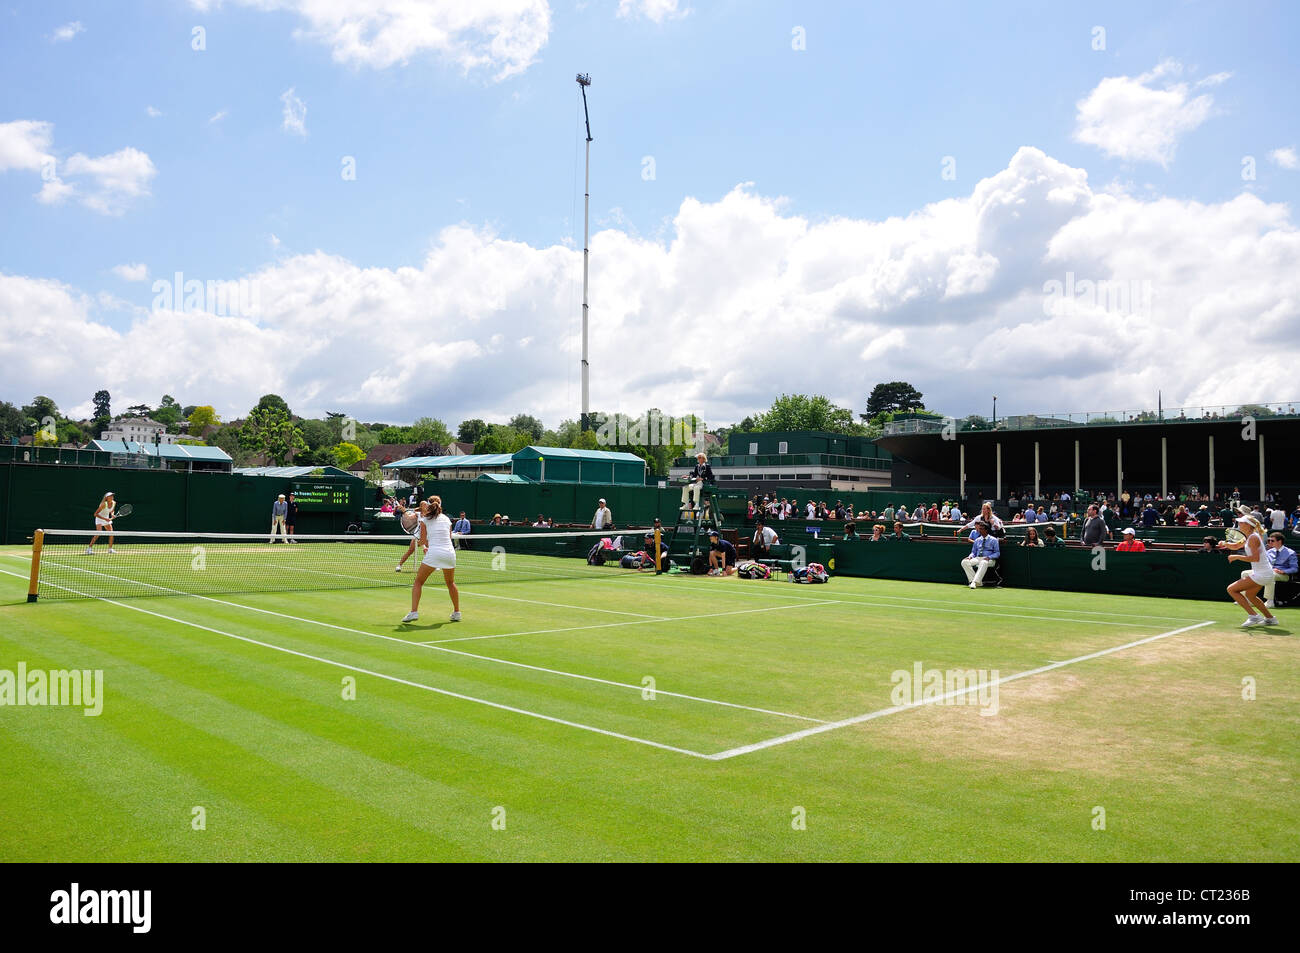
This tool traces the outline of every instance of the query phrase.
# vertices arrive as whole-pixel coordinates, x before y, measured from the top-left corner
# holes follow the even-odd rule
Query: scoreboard
[[[353,488],[352,484],[328,483],[319,483],[291,481],[291,490],[301,512],[326,511],[350,511],[354,510],[353,499]]]

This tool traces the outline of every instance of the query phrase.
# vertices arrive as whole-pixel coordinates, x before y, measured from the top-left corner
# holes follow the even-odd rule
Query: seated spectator
[[[1263,585],[1263,592],[1266,608],[1275,608],[1274,600],[1276,583],[1293,580],[1300,572],[1296,552],[1285,545],[1285,534],[1279,530],[1274,530],[1268,535],[1266,555],[1274,574],[1273,579]],[[1248,569],[1242,576],[1250,574]]]
[[[1064,548],[1065,544],[1063,540],[1057,536],[1056,530],[1054,526],[1048,525],[1044,531],[1043,547],[1048,548]]]
[[[988,568],[996,566],[1000,553],[1000,547],[997,538],[990,535],[990,525],[983,520],[976,520],[976,531],[971,536],[972,549],[969,556],[960,562],[967,577],[970,589],[975,589],[981,586]]]
[[[986,501],[982,504],[980,515],[963,526],[963,530],[974,530],[978,522],[982,520],[990,526],[990,535],[999,536],[1004,534],[1003,522],[993,511],[991,501]]]
[[[497,513],[492,516],[490,525],[494,526],[498,526],[502,525],[502,518],[501,514]]]
[[[542,528],[546,527],[545,517],[541,514],[539,514],[536,521],[532,524],[534,528]]]
[[[844,541],[855,541],[859,539],[857,532],[856,525],[851,522],[845,524],[844,531]]]
[[[1023,512],[1017,511],[1014,515],[1011,521],[1014,524],[1020,524],[1026,522],[1026,517]]]
[[[872,531],[871,542],[879,542],[885,540],[885,526],[879,523],[873,524]]]
[[[381,513],[390,514],[394,513],[394,506],[393,501],[389,499],[385,499],[380,510]]]
[[[893,528],[894,532],[887,538],[893,541],[911,541],[911,537],[903,531],[903,524],[899,521],[895,521]]]
[[[756,524],[756,528],[751,543],[751,558],[755,559],[766,558],[769,554],[771,546],[776,545],[779,541],[778,534],[766,525],[764,520],[759,519]]]
[[[1116,547],[1116,551],[1121,552],[1145,552],[1145,545],[1142,540],[1137,539],[1135,530],[1131,527],[1127,527],[1122,531],[1123,539]]]
[[[1218,540],[1213,536],[1205,536],[1202,541],[1202,545],[1196,552],[1200,554],[1206,554],[1217,555],[1217,544]]]
[[[1043,547],[1044,543],[1039,538],[1035,527],[1029,527],[1023,540],[1021,541],[1020,546],[1025,547]]]
[[[949,520],[952,509],[951,503],[946,500],[940,511],[939,519],[942,521],[947,521]]]
[[[732,575],[736,572],[737,554],[736,547],[728,540],[724,539],[716,529],[711,529],[709,533],[710,542],[709,561],[709,575]]]

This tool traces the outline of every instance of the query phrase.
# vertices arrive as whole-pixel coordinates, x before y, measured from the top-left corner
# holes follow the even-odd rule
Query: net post
[[[661,565],[662,555],[660,546],[661,544],[661,530],[659,526],[654,526],[654,536],[653,540],[654,548],[655,568],[656,574],[661,574],[663,570]]]
[[[27,602],[32,604],[38,600],[40,559],[43,547],[44,531],[38,528],[33,535],[33,543]]]

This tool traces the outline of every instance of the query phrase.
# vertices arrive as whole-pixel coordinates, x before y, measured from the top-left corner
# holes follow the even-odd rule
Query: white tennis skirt
[[[1276,576],[1272,569],[1265,569],[1263,570],[1256,570],[1251,572],[1250,577],[1253,582],[1262,586],[1274,581]]]
[[[103,518],[95,517],[95,525],[97,529],[106,527],[111,525],[110,521],[102,519]]]
[[[427,551],[421,564],[437,569],[454,569],[456,565],[456,555],[454,550],[431,550]]]

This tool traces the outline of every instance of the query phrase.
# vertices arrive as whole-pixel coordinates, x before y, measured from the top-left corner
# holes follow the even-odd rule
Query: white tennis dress
[[[109,504],[105,503],[96,509],[94,516],[96,529],[106,527],[111,523],[112,513],[112,508]]]
[[[454,569],[456,564],[456,552],[452,543],[451,532],[452,523],[444,513],[434,517],[423,517],[428,544],[422,563],[435,569]]]
[[[1274,571],[1267,558],[1265,545],[1261,536],[1256,532],[1252,532],[1242,550],[1249,551],[1251,546],[1251,542],[1255,541],[1258,545],[1259,560],[1251,560],[1250,577],[1256,583],[1262,585],[1274,581]]]

